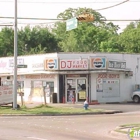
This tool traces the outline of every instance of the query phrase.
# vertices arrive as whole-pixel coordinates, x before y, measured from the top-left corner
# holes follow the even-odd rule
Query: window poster
[[[96,91],[99,92],[103,92],[103,85],[101,84],[97,84]]]
[[[103,88],[102,79],[101,78],[97,78],[96,83],[96,91],[99,92],[103,92]]]
[[[86,99],[86,91],[80,91],[79,94],[79,99]]]

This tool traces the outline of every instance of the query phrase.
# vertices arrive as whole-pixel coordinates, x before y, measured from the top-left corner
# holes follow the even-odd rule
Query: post
[[[14,2],[15,6],[15,13],[14,22],[15,20],[14,25],[14,74],[13,89],[13,109],[17,109],[17,0],[15,0],[15,4]]]
[[[46,101],[46,96],[45,87],[43,87],[43,91],[44,99],[44,104],[46,105],[47,104]]]

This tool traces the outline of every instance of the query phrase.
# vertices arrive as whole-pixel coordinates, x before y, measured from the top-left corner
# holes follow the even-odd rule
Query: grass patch
[[[126,134],[128,133],[128,129],[133,129],[135,131],[136,130],[140,130],[140,124],[127,124],[123,125],[120,125],[120,127],[114,131]]]
[[[140,126],[140,124],[126,124],[124,125],[119,126],[121,127],[133,127]]]
[[[78,114],[83,113],[93,113],[102,112],[105,110],[101,109],[92,109],[84,110],[83,108],[79,108],[65,107],[56,107],[41,105],[38,106],[33,108],[27,108],[26,106],[22,106],[22,107],[16,110],[13,110],[12,107],[6,106],[4,107],[0,106],[0,114],[10,114],[10,115],[14,114],[12,115],[17,114],[30,114],[43,115],[47,114],[45,115],[49,114],[47,115],[52,114],[69,114],[80,113]]]

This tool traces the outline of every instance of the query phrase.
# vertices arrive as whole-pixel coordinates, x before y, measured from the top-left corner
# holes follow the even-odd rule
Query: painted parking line
[[[46,139],[36,137],[27,137],[28,139],[41,140],[48,140]]]

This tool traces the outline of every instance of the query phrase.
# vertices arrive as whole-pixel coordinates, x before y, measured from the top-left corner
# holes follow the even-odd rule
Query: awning
[[[25,72],[17,73],[17,75],[25,75],[40,74],[85,74],[100,73],[114,73],[118,72],[116,73],[120,72],[118,73],[132,72],[130,69],[120,70],[104,70],[98,69],[100,70],[91,70],[79,71],[81,70],[77,71],[73,71],[75,70],[71,71],[70,70],[68,71],[39,71]],[[1,78],[3,76],[11,76],[15,74],[11,73],[3,73],[1,75],[0,73]]]

